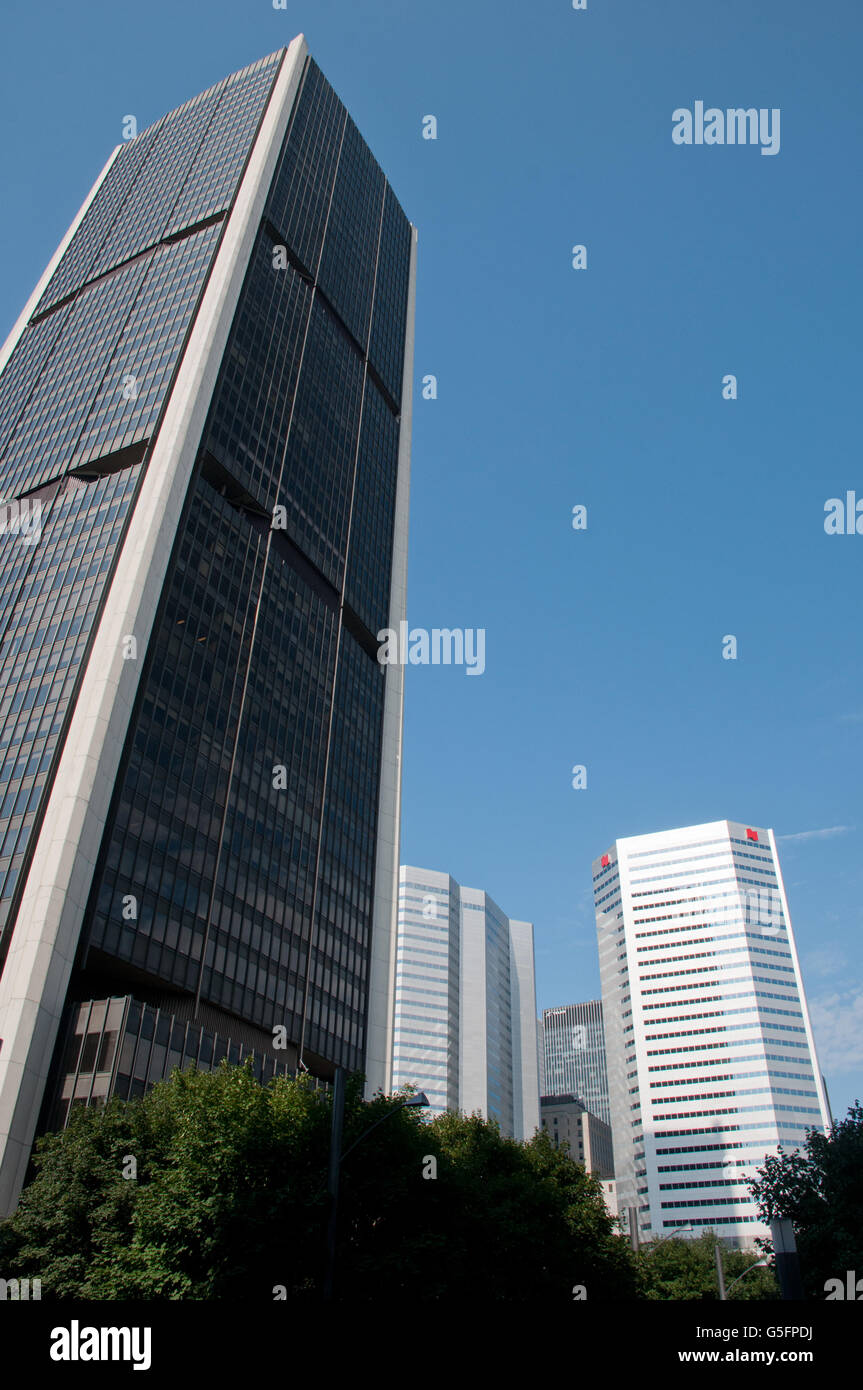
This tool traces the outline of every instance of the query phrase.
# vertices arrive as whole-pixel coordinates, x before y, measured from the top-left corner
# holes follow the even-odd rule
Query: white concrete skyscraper
[[[774,836],[770,830],[722,821],[621,839],[592,864],[619,1209],[637,1209],[639,1238],[714,1228],[730,1245],[747,1245],[766,1233],[745,1182],[768,1153],[801,1146],[807,1127],[827,1128],[831,1122],[825,1088],[820,1074]]]
[[[447,1109],[469,1113],[476,1111],[499,1122],[503,1133],[516,1138],[530,1138],[539,1124],[539,1102],[533,932],[532,923],[510,920],[484,891],[463,887],[445,873],[403,865],[400,872],[392,1089],[412,1083],[428,1095],[433,1114]]]

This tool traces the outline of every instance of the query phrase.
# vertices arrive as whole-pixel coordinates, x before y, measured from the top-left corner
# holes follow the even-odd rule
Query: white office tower
[[[831,1122],[825,1088],[819,1069],[773,832],[725,821],[621,839],[592,863],[618,1200],[642,1239],[681,1232],[688,1237],[711,1227],[731,1246],[747,1246],[766,1233],[745,1183],[769,1152],[802,1146],[807,1127],[826,1128]]]
[[[433,1114],[447,1109],[470,1114],[476,1111],[499,1122],[503,1134],[519,1139],[530,1138],[539,1124],[539,1102],[533,924],[509,919],[484,891],[463,887],[445,873],[403,865],[400,874],[392,1075],[393,1090],[410,1083],[427,1093]]]

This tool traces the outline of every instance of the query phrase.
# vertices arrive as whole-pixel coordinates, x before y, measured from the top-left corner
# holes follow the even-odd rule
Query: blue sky
[[[863,112],[858,75],[863,16],[856,0],[727,0],[721,7],[687,0],[591,0],[581,13],[567,0],[440,0],[431,7],[399,0],[319,0],[274,11],[270,0],[149,0],[145,7],[86,0],[7,12],[1,86],[3,215],[0,225],[0,335],[5,335],[131,113],[141,127],[211,83],[304,32],[319,64],[351,111],[419,231],[416,378],[438,376],[438,399],[415,402],[409,607],[411,625],[487,629],[486,673],[472,678],[459,668],[408,667],[402,857],[487,889],[510,915],[535,921],[539,1007],[596,996],[599,987],[589,864],[616,837],[725,817],[776,828],[821,1058],[837,1115],[863,1090],[863,876],[860,865],[863,702],[860,601],[863,536],[825,536],[824,501],[863,488],[857,404],[860,397],[859,153]],[[767,158],[755,147],[674,145],[671,112],[695,104],[781,109],[781,151]],[[572,245],[588,246],[587,270],[571,269]],[[738,660],[721,660],[722,637],[738,637]],[[588,530],[571,530],[575,504],[588,506]],[[588,788],[572,790],[570,768],[587,765]],[[424,115],[438,117],[438,140],[420,138]],[[738,376],[738,400],[721,399],[725,374]]]

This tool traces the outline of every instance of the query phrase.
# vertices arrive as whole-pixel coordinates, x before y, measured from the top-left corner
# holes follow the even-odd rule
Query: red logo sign
[[[606,854],[601,857],[601,865],[603,868],[608,866],[610,861],[609,859],[609,855]]]
[[[754,841],[758,842],[758,834],[754,829],[747,828],[746,833],[748,839]]]

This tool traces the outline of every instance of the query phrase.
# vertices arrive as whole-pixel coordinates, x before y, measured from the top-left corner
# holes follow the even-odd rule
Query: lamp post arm
[[[734,1285],[742,1279],[755,1268],[764,1267],[769,1263],[766,1259],[761,1259],[752,1264],[738,1276],[727,1286],[726,1295]]]
[[[657,1241],[648,1243],[645,1248],[649,1251],[654,1250],[660,1245],[666,1241],[678,1238],[684,1230],[693,1231],[692,1226],[683,1226],[665,1236],[663,1236]]]
[[[396,1106],[389,1110],[359,1136],[341,1156],[340,1163],[343,1163],[352,1151],[372,1132],[381,1124],[404,1107],[408,1102],[402,1101]]]

